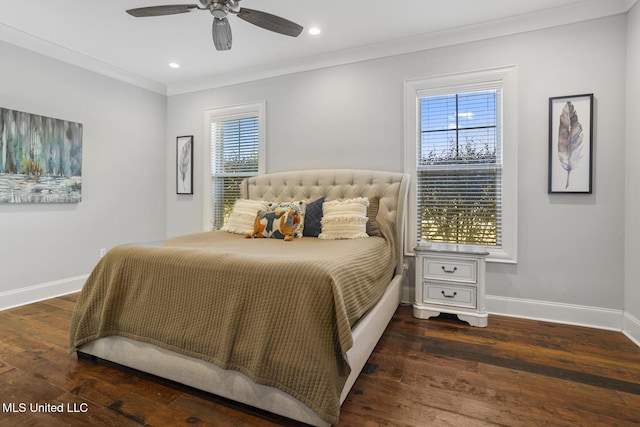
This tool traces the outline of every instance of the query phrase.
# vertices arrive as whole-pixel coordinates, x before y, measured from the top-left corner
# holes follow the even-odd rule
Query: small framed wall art
[[[178,136],[176,146],[176,189],[177,194],[193,194],[193,136]]]
[[[548,193],[592,193],[593,101],[593,94],[584,94],[582,95],[566,96],[549,98],[549,140]]]

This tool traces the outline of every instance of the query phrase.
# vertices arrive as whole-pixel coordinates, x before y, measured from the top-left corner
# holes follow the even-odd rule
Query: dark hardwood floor
[[[490,315],[488,328],[475,328],[450,317],[427,320],[413,319],[410,307],[400,307],[342,408],[339,426],[541,426],[619,426],[640,424],[640,349],[621,333]],[[0,312],[0,426],[176,426],[180,425],[251,426],[296,425],[285,420],[171,383],[92,361],[80,360],[67,352],[68,330],[76,295],[70,295]]]

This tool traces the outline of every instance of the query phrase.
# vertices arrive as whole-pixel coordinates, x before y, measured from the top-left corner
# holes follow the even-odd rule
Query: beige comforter
[[[223,368],[240,371],[257,383],[278,388],[303,402],[330,424],[338,420],[341,392],[350,370],[344,355],[352,345],[351,326],[380,299],[392,277],[395,259],[391,225],[381,222],[382,233],[390,238],[371,237],[363,239],[330,241],[307,237],[289,242],[273,239],[249,239],[223,232],[208,232],[171,239],[156,247],[129,245],[114,248],[100,261],[88,279],[79,297],[73,316],[70,337],[70,351],[75,351],[83,344],[104,336],[118,335],[154,344],[170,350],[207,361]]]

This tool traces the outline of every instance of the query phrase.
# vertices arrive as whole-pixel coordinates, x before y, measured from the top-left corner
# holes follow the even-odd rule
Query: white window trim
[[[405,82],[405,170],[412,178],[408,199],[407,222],[405,241],[405,255],[413,256],[413,249],[417,243],[417,223],[416,186],[415,179],[417,175],[416,164],[419,136],[419,100],[427,91],[429,95],[464,92],[492,82],[501,84],[503,96],[502,104],[503,142],[502,235],[502,248],[488,248],[490,254],[487,260],[494,262],[517,263],[517,212],[518,200],[517,196],[518,184],[517,150],[518,146],[517,134],[517,73],[516,66],[503,67],[462,73],[407,80]]]
[[[211,231],[211,222],[210,224],[211,212],[211,145],[212,138],[211,123],[214,121],[220,121],[240,119],[248,117],[257,114],[259,119],[258,129],[259,135],[259,145],[258,174],[265,174],[267,161],[266,152],[266,101],[260,101],[253,103],[205,110],[204,115],[204,133],[207,143],[205,153],[203,157],[204,166],[203,181],[203,231]]]

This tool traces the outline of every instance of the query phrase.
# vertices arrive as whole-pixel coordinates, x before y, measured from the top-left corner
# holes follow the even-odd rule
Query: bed
[[[172,238],[156,243],[121,245],[110,250],[94,268],[78,298],[70,333],[70,351],[76,351],[79,358],[101,359],[167,379],[311,425],[325,426],[337,423],[340,408],[400,302],[403,267],[404,218],[409,179],[407,174],[381,171],[325,169],[274,173],[248,178],[241,184],[241,199],[249,201],[307,203],[304,227],[314,227],[310,204],[321,205],[325,212],[319,236],[290,239],[254,238],[236,230],[206,232]],[[329,231],[340,230],[343,215],[330,216],[352,201],[364,201],[367,206],[367,237],[347,239],[333,237]],[[259,227],[259,210],[254,231]]]

